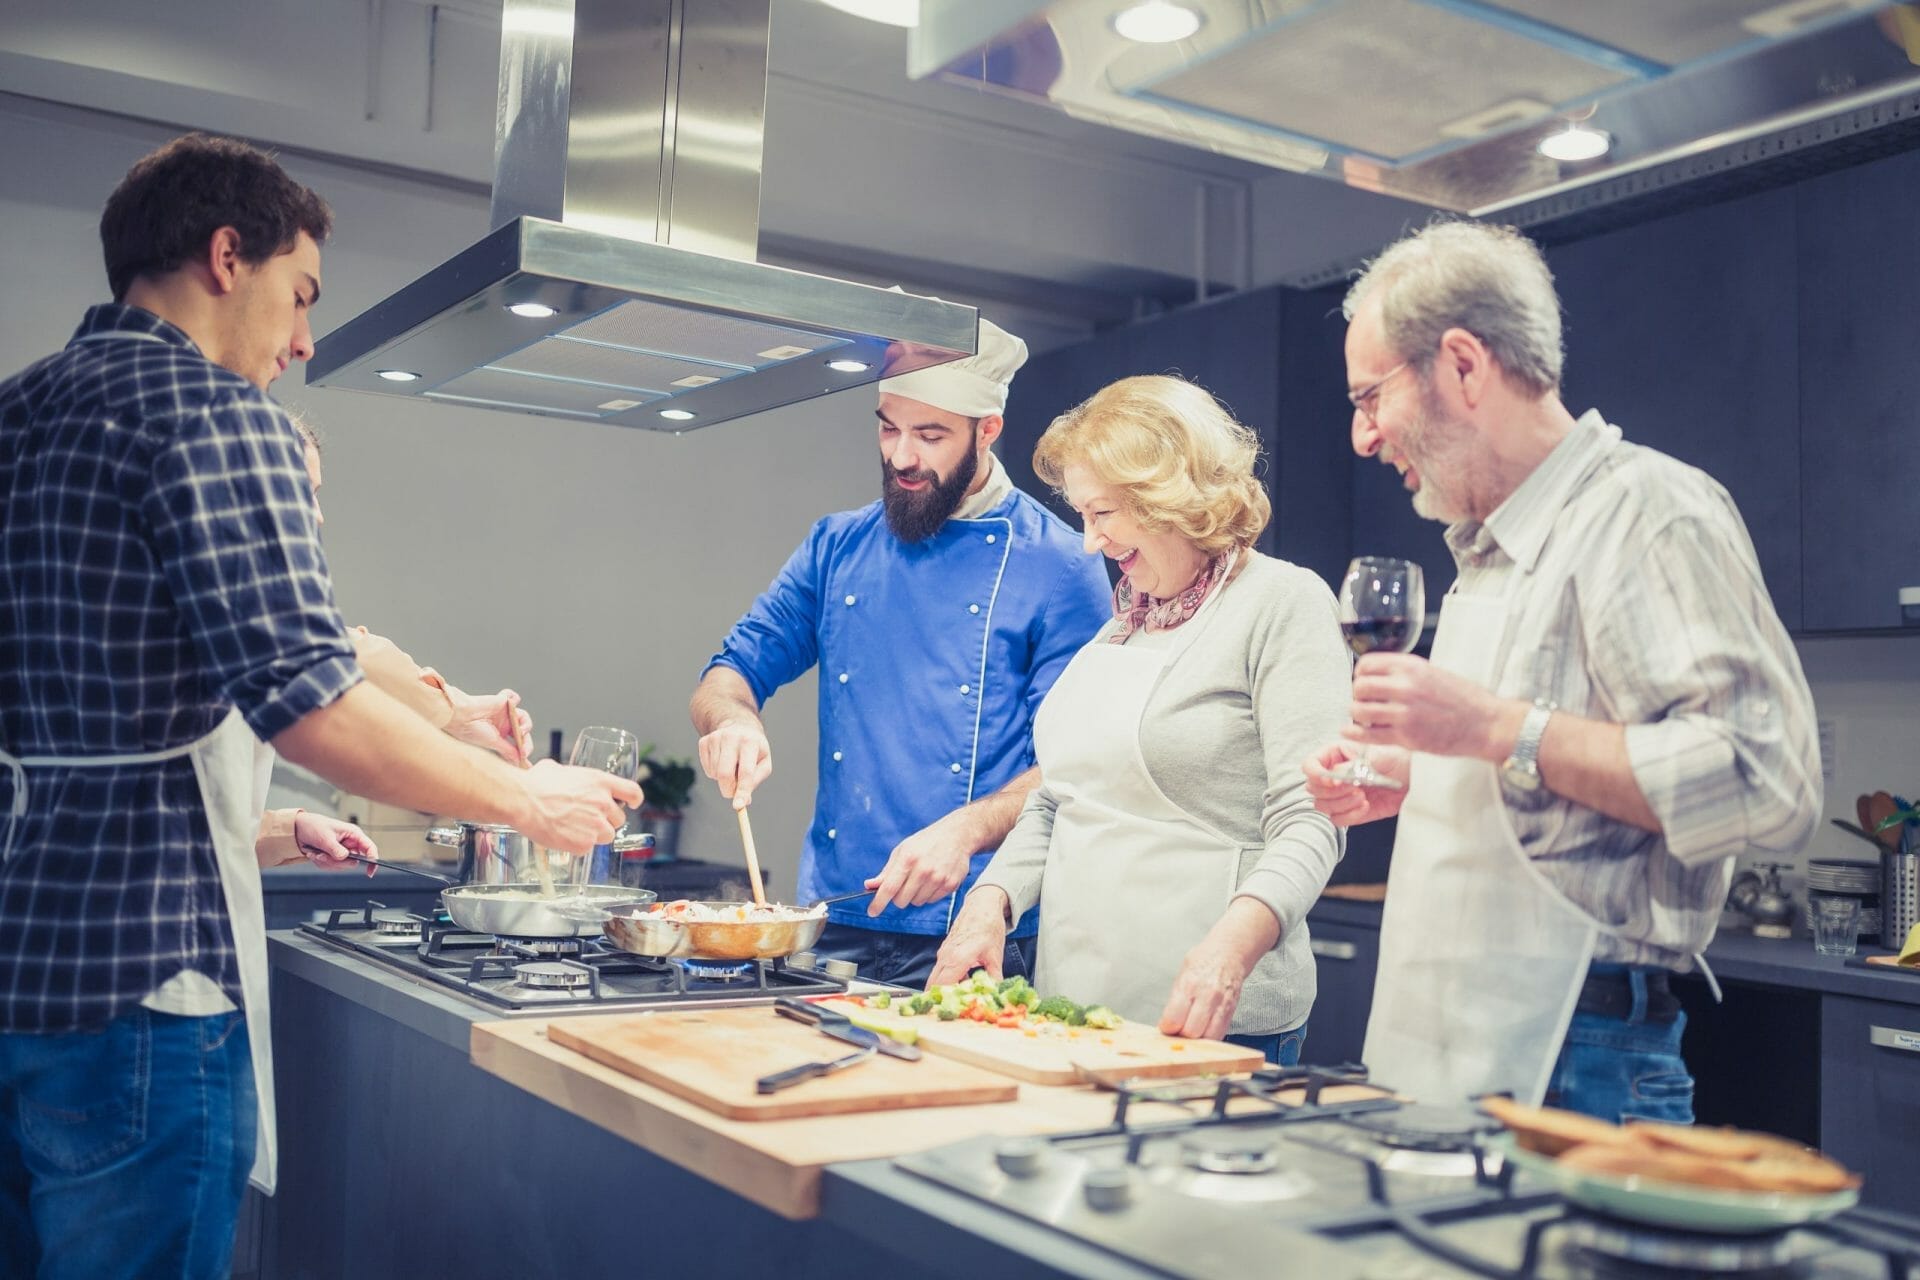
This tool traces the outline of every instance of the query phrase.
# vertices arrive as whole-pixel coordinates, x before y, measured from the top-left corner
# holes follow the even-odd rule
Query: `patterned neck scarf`
[[[1241,548],[1233,545],[1211,559],[1193,583],[1171,598],[1158,598],[1142,593],[1136,593],[1130,579],[1123,575],[1114,591],[1114,616],[1120,623],[1120,629],[1109,639],[1109,643],[1124,644],[1135,631],[1154,632],[1171,630],[1193,617],[1211,592],[1224,582],[1239,559]]]

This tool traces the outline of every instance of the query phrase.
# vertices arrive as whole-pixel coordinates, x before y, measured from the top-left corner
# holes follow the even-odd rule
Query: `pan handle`
[[[348,853],[344,855],[348,860],[373,867],[378,870],[398,871],[433,881],[443,888],[456,887],[456,882],[448,878],[436,874],[423,871],[402,864],[386,862],[354,853]]]

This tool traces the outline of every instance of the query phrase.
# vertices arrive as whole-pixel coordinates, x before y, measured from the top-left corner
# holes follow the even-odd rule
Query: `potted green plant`
[[[655,744],[649,744],[641,753],[639,781],[646,795],[640,813],[643,828],[655,836],[654,861],[667,861],[677,858],[681,824],[697,778],[696,772],[690,760],[654,756]]]

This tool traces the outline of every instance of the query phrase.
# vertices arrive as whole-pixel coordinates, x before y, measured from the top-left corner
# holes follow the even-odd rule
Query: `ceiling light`
[[[1549,133],[1536,144],[1540,154],[1556,161],[1573,162],[1596,159],[1609,151],[1612,141],[1610,135],[1605,131],[1570,122],[1565,129]]]
[[[527,318],[547,318],[557,314],[557,309],[544,303],[536,302],[519,302],[506,307],[512,314]]]
[[[384,369],[376,371],[377,376],[390,382],[403,383],[417,381],[420,375],[413,372],[397,369]]]
[[[1116,14],[1112,20],[1113,30],[1126,39],[1142,43],[1169,43],[1189,38],[1201,27],[1201,15],[1195,10],[1168,0],[1146,0]]]
[[[836,372],[847,373],[857,373],[867,371],[870,367],[869,363],[851,359],[836,359],[828,362],[828,367]]]
[[[685,421],[692,420],[695,416],[693,412],[682,409],[665,409],[660,411],[660,417],[673,421]]]
[[[918,27],[920,14],[920,0],[821,0],[829,7],[868,20],[905,28]]]

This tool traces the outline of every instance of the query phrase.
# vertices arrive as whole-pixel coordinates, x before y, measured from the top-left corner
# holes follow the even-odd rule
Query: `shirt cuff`
[[[1006,893],[1011,903],[1012,924],[1009,929],[1016,928],[1025,915],[1037,905],[1040,897],[1040,883],[1038,877],[1025,886],[1012,879],[1003,879],[994,875],[990,864],[968,892],[969,898],[983,887],[996,887]]]
[[[1301,868],[1300,875],[1290,875],[1287,870],[1271,867],[1261,867],[1249,873],[1236,889],[1233,896],[1252,898],[1268,908],[1280,923],[1282,941],[1296,930],[1324,887],[1324,882],[1313,884],[1314,877]]]
[[[263,742],[268,742],[309,713],[331,704],[364,678],[361,668],[351,656],[340,655],[325,658],[308,667],[244,715],[249,726]]]
[[[1671,854],[1684,865],[1699,866],[1741,852],[1748,844],[1749,831],[1745,784],[1737,769],[1732,743],[1704,723],[1683,717],[1625,727],[1625,743],[1630,769],[1650,809],[1661,823],[1663,840]]]
[[[256,859],[259,866],[265,868],[295,863],[302,859],[295,831],[295,821],[302,809],[265,810],[256,840]]]

